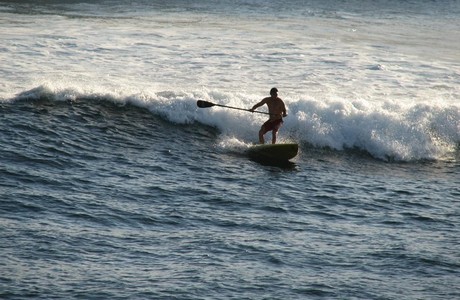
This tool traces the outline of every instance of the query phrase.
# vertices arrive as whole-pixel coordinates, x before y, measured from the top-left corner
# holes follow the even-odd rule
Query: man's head
[[[276,89],[275,87],[270,90],[270,95],[273,96],[277,96],[278,92],[277,87]]]

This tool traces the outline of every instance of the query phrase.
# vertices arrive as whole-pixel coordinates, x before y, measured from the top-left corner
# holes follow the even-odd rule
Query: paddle
[[[223,105],[217,104],[202,100],[198,100],[197,102],[197,106],[200,108],[207,108],[215,106],[223,107],[233,109],[245,111],[257,113],[270,115],[270,113],[258,111],[252,111],[248,109],[246,109],[235,107]]]

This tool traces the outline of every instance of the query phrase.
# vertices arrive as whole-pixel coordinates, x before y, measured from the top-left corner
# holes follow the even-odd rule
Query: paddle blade
[[[215,106],[215,104],[207,101],[202,100],[198,100],[197,102],[197,106],[201,108],[207,108]]]

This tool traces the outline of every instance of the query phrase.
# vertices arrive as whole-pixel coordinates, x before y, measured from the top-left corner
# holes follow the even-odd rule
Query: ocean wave
[[[460,139],[460,106],[451,104],[433,103],[420,103],[402,104],[389,102],[351,101],[344,100],[322,101],[315,99],[306,99],[301,94],[294,101],[286,101],[289,113],[280,132],[281,141],[292,140],[318,147],[334,149],[339,151],[353,149],[367,152],[376,158],[391,161],[442,160],[451,158],[458,150]],[[120,107],[130,105],[146,109],[152,113],[174,124],[192,124],[196,123],[214,127],[219,130],[222,139],[230,141],[224,145],[248,145],[256,141],[258,129],[266,117],[238,110],[218,107],[208,108],[198,108],[195,101],[202,99],[212,102],[247,109],[259,100],[256,95],[244,94],[234,94],[216,91],[143,91],[121,93],[103,89],[89,91],[84,89],[55,87],[51,85],[43,85],[16,95],[11,101],[67,101],[71,102],[86,101],[95,105],[99,103],[111,103]]]

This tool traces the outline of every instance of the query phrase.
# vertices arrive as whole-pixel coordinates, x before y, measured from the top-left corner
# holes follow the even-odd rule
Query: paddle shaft
[[[217,106],[227,108],[244,111],[269,115],[274,115],[266,112],[254,111],[237,107],[229,106],[218,104],[212,103],[207,101],[199,100],[197,103],[198,107],[203,108],[211,107],[213,106]]]
[[[248,109],[246,109],[235,107],[223,105],[217,104],[214,105],[217,106],[233,109],[238,110],[251,112],[263,114],[271,115],[270,113],[258,111],[252,111]]]

